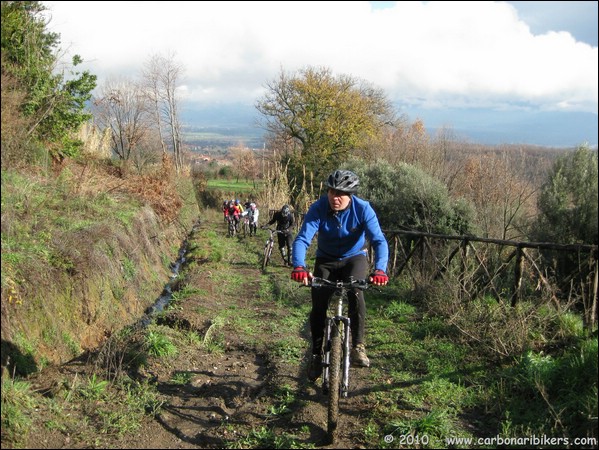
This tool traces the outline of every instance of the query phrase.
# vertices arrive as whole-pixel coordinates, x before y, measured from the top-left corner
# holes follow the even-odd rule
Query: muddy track
[[[235,329],[224,327],[224,352],[212,352],[201,346],[182,347],[175,358],[151,360],[136,376],[155,384],[164,403],[156,417],[146,416],[140,428],[128,434],[99,436],[91,443],[89,435],[78,435],[71,432],[43,429],[43,411],[34,420],[33,427],[41,428],[31,433],[27,443],[28,448],[260,448],[289,448],[290,444],[307,448],[371,448],[377,444],[365,442],[364,431],[366,424],[364,418],[373,407],[368,402],[368,394],[382,387],[369,385],[367,369],[351,369],[350,394],[340,405],[339,437],[332,446],[326,441],[326,398],[321,394],[320,387],[306,381],[306,354],[294,359],[280,357],[271,351],[281,339],[289,338],[289,328],[276,325],[282,323],[287,310],[275,302],[266,301],[258,295],[260,284],[269,276],[288,280],[289,269],[283,267],[277,254],[268,275],[263,275],[256,264],[247,264],[232,254],[226,266],[232,276],[243,279],[237,291],[223,294],[222,277],[214,275],[218,269],[209,260],[189,265],[179,288],[201,288],[202,294],[185,298],[180,308],[161,317],[160,324],[196,331],[199,336],[205,336],[216,317],[226,310],[251,308],[259,324],[269,324],[274,331],[261,333],[246,341],[247,333],[237,333]],[[92,355],[40,373],[33,383],[41,391],[51,393],[57,384],[66,385],[72,378],[97,370],[97,364]],[[191,247],[203,245],[203,233],[212,230],[222,233],[222,223],[202,223],[189,239]],[[304,340],[308,352],[307,316],[306,324],[291,337]],[[236,244],[257,255],[262,244],[259,237],[254,247],[240,241]],[[190,380],[184,384],[172,382],[177,374],[186,374]],[[86,414],[84,409],[75,409],[69,414]],[[291,402],[282,401],[282,394],[292,398]]]

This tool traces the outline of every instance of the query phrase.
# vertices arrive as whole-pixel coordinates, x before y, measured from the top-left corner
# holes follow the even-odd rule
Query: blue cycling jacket
[[[375,256],[375,268],[386,272],[389,252],[386,239],[381,229],[375,212],[369,202],[353,195],[350,204],[345,210],[335,213],[329,206],[328,196],[325,195],[311,205],[305,217],[301,228],[293,243],[292,260],[293,267],[306,266],[305,259],[306,253],[315,234],[318,233],[316,256],[336,260],[340,260],[360,254],[366,255],[366,239],[370,242],[374,250]]]

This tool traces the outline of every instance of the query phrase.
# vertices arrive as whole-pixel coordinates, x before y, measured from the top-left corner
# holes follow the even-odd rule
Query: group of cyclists
[[[295,219],[288,205],[284,205],[280,210],[275,212],[271,220],[260,228],[265,229],[276,223],[276,229],[282,232],[277,234],[279,247],[285,266],[291,266],[291,251],[294,237],[292,231],[295,224]],[[239,230],[239,224],[241,220],[247,216],[249,223],[250,236],[255,235],[258,227],[259,210],[255,202],[248,200],[242,205],[239,199],[232,199],[223,201],[222,208],[225,222],[233,221],[237,233]]]
[[[225,222],[233,221],[236,232],[239,232],[239,224],[242,218],[246,218],[247,217],[249,225],[249,232],[250,236],[255,235],[258,225],[259,211],[255,202],[247,201],[242,205],[239,199],[232,199],[223,201],[222,208]]]

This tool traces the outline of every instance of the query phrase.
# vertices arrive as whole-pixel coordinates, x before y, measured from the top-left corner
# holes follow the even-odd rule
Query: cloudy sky
[[[43,1],[51,17],[49,29],[61,34],[61,44],[68,54],[80,54],[87,62],[85,68],[98,75],[100,84],[109,76],[137,75],[151,55],[173,53],[184,68],[181,93],[188,104],[239,103],[253,104],[264,92],[265,84],[277,78],[280,71],[291,72],[309,66],[326,66],[336,74],[345,74],[366,80],[385,91],[390,99],[407,109],[486,108],[495,110],[580,111],[597,114],[598,92],[597,1],[439,2],[377,2],[355,1],[248,2],[208,1],[195,2],[91,1]]]

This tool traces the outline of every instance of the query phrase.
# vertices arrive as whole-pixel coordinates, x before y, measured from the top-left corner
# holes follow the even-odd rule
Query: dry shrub
[[[81,163],[68,159],[64,160],[62,173],[64,174],[66,169],[71,173],[71,193],[79,195],[96,195],[103,192],[112,194],[119,193],[131,195],[142,203],[150,206],[163,222],[168,223],[172,222],[176,219],[183,204],[175,185],[175,176],[172,162],[168,156],[164,155],[162,163],[155,171],[140,175],[134,174],[127,169],[127,164],[115,165],[110,161],[90,158]]]
[[[176,189],[173,178],[174,172],[172,162],[168,156],[164,154],[161,168],[156,172],[151,174],[128,177],[125,181],[123,189],[130,193],[141,201],[148,204],[164,222],[173,222],[177,218],[183,203]]]
[[[97,370],[102,370],[112,379],[116,379],[125,372],[135,376],[140,366],[145,362],[144,341],[144,333],[140,323],[126,328],[122,331],[111,335],[108,338],[93,356],[95,366]]]
[[[163,222],[168,223],[175,221],[183,204],[175,185],[175,177],[173,165],[169,157],[164,154],[162,164],[152,172],[148,172],[142,175],[135,174],[130,171],[126,163],[115,165],[108,160],[87,159],[82,163],[78,163],[71,160],[66,160],[63,169],[68,168],[72,175],[73,186],[71,191],[79,195],[94,195],[101,192],[112,193],[121,193],[133,196],[142,203],[150,206]]]
[[[152,176],[142,176],[129,179],[126,187],[129,192],[143,202],[151,206],[161,219],[166,222],[172,222],[177,218],[179,211],[182,206],[182,201],[179,196],[174,185],[167,180]]]
[[[513,307],[506,301],[499,301],[489,298],[470,300],[459,295],[457,289],[450,287],[459,285],[444,281],[429,285],[418,293],[418,297],[430,314],[445,318],[447,323],[455,327],[463,337],[465,342],[478,352],[498,360],[519,355],[529,349],[535,349],[545,344],[549,330],[550,322],[545,315],[539,313],[539,306],[530,303],[522,302]]]
[[[2,168],[6,168],[20,166],[27,163],[33,150],[29,139],[28,132],[32,125],[32,119],[24,117],[20,109],[25,99],[25,93],[19,89],[15,79],[3,73],[1,77],[1,112],[0,116],[1,120],[1,162]]]

